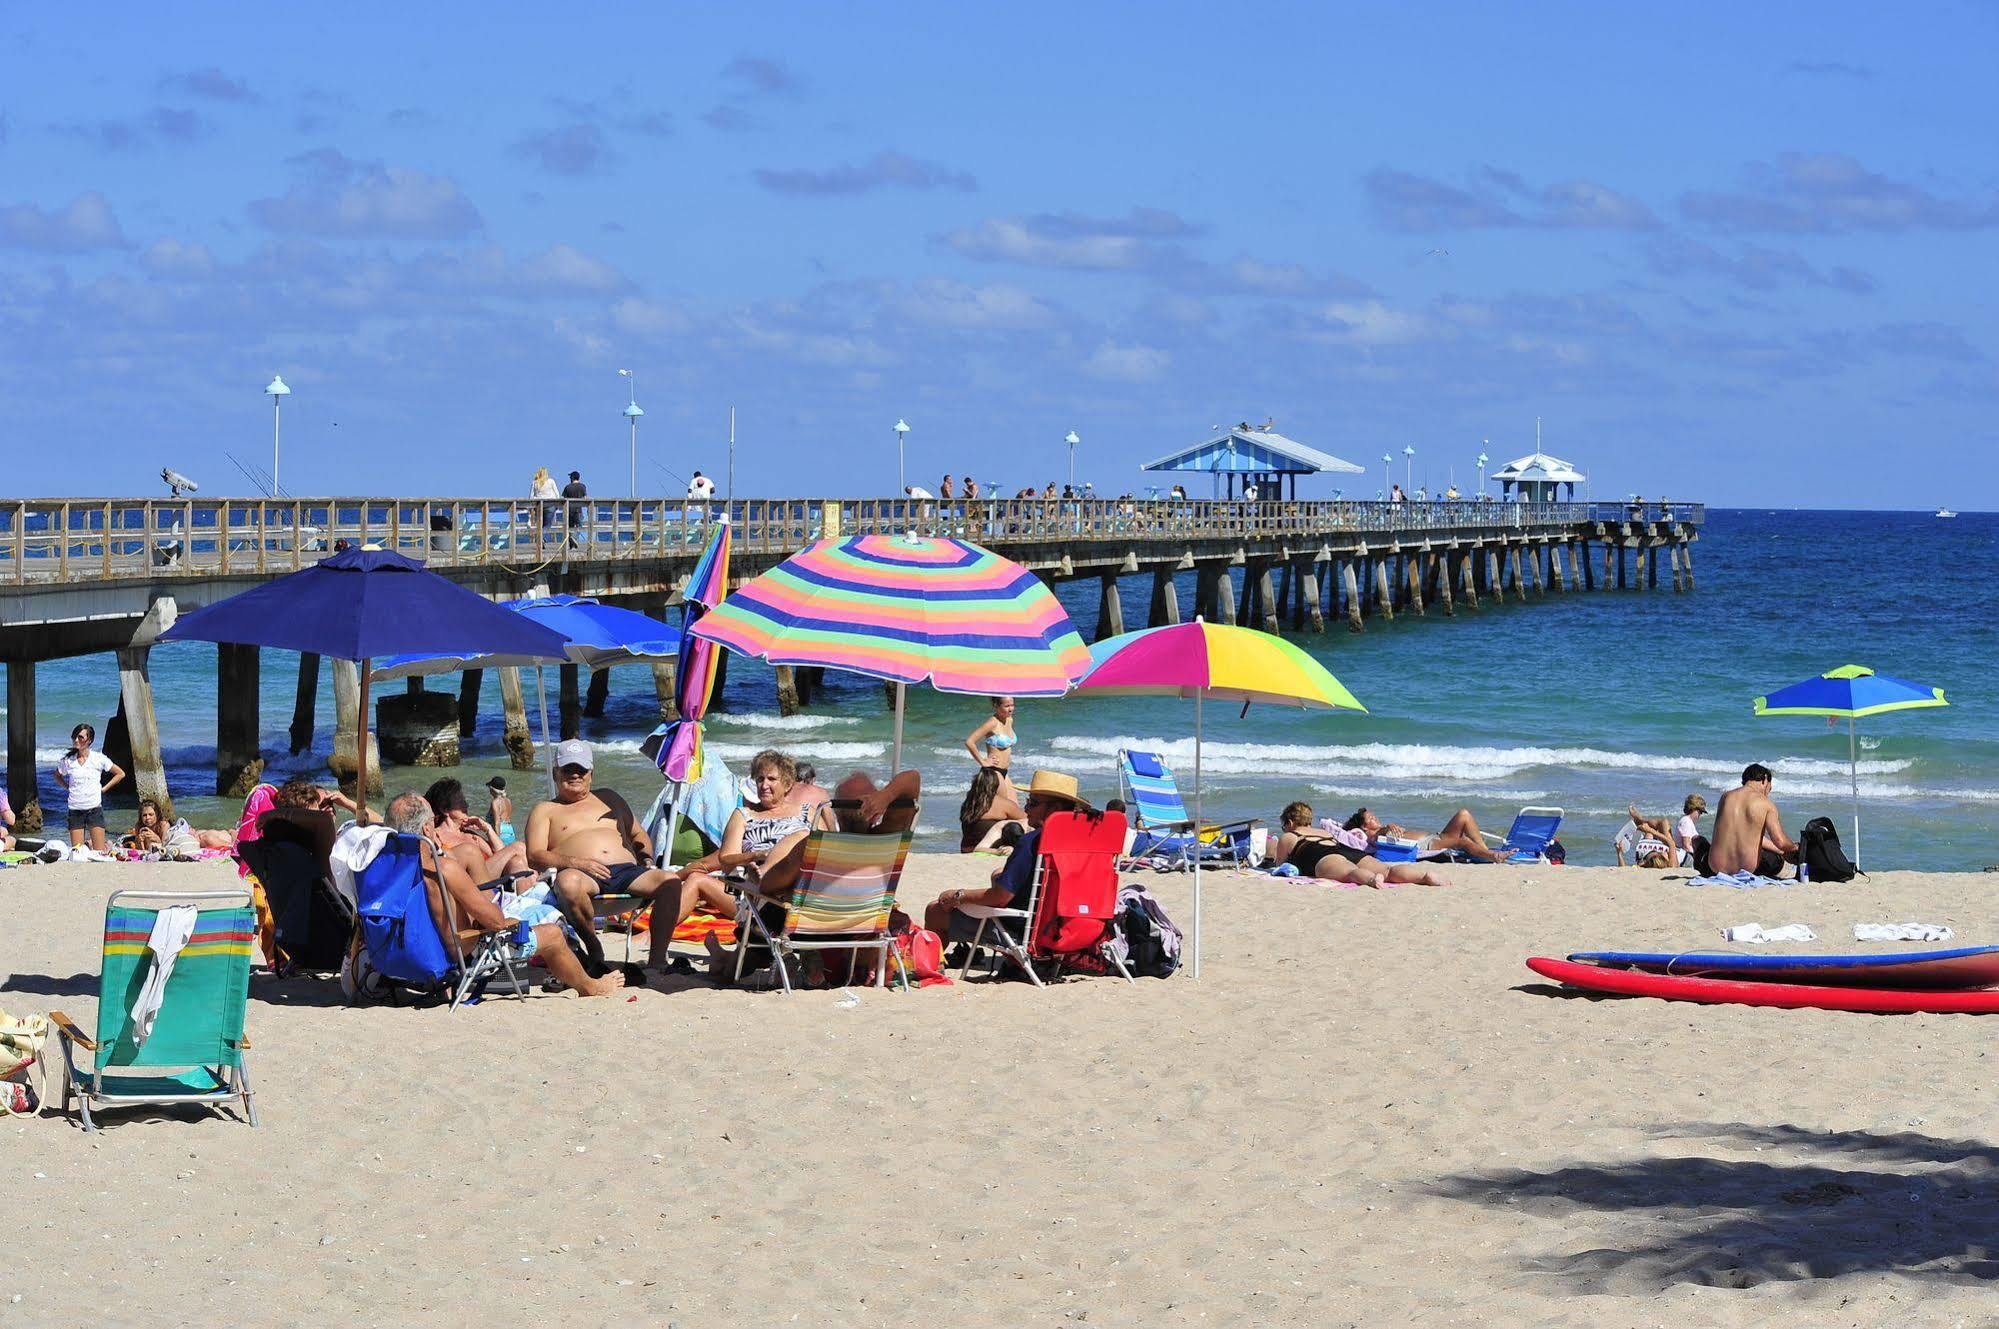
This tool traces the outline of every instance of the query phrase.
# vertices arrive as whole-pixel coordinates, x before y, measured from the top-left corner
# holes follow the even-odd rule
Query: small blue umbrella
[[[401,653],[498,652],[528,660],[565,659],[565,639],[531,619],[503,608],[391,551],[350,549],[179,618],[161,639],[266,646],[354,661],[361,664],[357,753],[358,803],[365,809],[369,659]]]
[[[1860,861],[1860,827],[1858,807],[1856,719],[1901,710],[1947,707],[1944,690],[1878,674],[1869,667],[1848,664],[1754,700],[1754,715],[1812,715],[1848,719],[1849,752],[1854,834],[1854,861]]]
[[[563,658],[589,668],[675,655],[679,646],[677,629],[640,613],[577,596],[557,595],[504,601],[501,606],[561,635],[566,643]],[[401,653],[383,660],[373,671],[377,680],[470,669],[492,668],[540,661],[509,658],[502,652]]]

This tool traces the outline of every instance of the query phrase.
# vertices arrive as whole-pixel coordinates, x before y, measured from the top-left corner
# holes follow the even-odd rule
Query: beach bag
[[[16,1020],[0,1010],[0,1115],[32,1115],[40,1110],[46,1079],[40,1061],[49,1035],[49,1021],[45,1015],[31,1015]]]
[[[910,981],[917,986],[931,986],[948,984],[952,981],[943,971],[943,943],[938,933],[904,919],[903,926],[893,932],[892,939],[894,948]]]
[[[1120,888],[1116,936],[1112,944],[1134,977],[1167,978],[1180,967],[1182,935],[1154,896],[1142,886],[1126,883]]]
[[[1808,821],[1801,832],[1799,858],[1812,882],[1842,883],[1851,881],[1858,873],[1857,868],[1845,854],[1833,822],[1824,816]]]

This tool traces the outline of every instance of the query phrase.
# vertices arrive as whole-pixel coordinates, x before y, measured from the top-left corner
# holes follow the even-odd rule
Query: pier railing
[[[1586,523],[1703,522],[1703,504],[1672,502],[1585,503],[1316,501],[1260,502],[1154,499],[747,499],[699,501],[674,498],[553,500],[352,498],[303,499],[81,499],[0,501],[0,584],[63,583],[119,579],[276,574],[300,568],[342,547],[370,545],[399,552],[437,567],[498,566],[524,571],[555,561],[640,559],[680,555],[698,548],[725,511],[734,525],[736,548],[748,553],[789,553],[826,534],[946,534],[994,545],[1182,539],[1295,540],[1361,534],[1423,538],[1490,530],[1496,534],[1573,528]]]

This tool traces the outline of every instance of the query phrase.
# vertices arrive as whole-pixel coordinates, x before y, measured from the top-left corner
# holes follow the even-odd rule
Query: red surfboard
[[[1999,991],[1936,992],[1821,986],[1702,978],[1609,968],[1544,957],[1528,958],[1527,966],[1538,974],[1575,988],[1598,992],[1715,1004],[1821,1009],[1873,1013],[1999,1013]]]

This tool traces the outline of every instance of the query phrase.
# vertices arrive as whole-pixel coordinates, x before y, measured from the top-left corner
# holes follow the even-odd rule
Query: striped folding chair
[[[1240,863],[1242,856],[1236,846],[1239,838],[1246,842],[1247,832],[1262,822],[1254,818],[1231,822],[1203,822],[1197,837],[1193,820],[1178,789],[1174,773],[1159,754],[1144,750],[1119,750],[1118,767],[1121,792],[1127,802],[1131,823],[1138,832],[1132,851],[1136,857],[1163,857],[1179,865],[1189,865],[1197,852],[1204,861],[1222,860]]]
[[[911,832],[877,834],[813,830],[802,849],[801,869],[780,926],[774,928],[761,910],[773,903],[748,883],[739,886],[735,980],[740,981],[751,945],[768,947],[784,991],[793,991],[786,961],[801,952],[822,950],[875,951],[876,987],[885,987],[887,971],[894,949],[888,928],[894,899],[911,841]],[[901,970],[898,957],[898,973],[905,990],[908,986],[907,974]]]
[[[118,891],[107,902],[95,1038],[88,1036],[66,1013],[50,1012],[64,1055],[63,1111],[77,1097],[85,1130],[96,1130],[92,1107],[238,1102],[250,1126],[259,1124],[244,1056],[250,1044],[244,1032],[248,982],[256,936],[256,917],[249,889],[197,892]],[[167,910],[193,909],[191,935],[171,958],[149,1033],[138,1032],[132,1010],[162,963],[148,946],[156,925]],[[87,1066],[78,1058],[79,1049],[91,1054]]]

